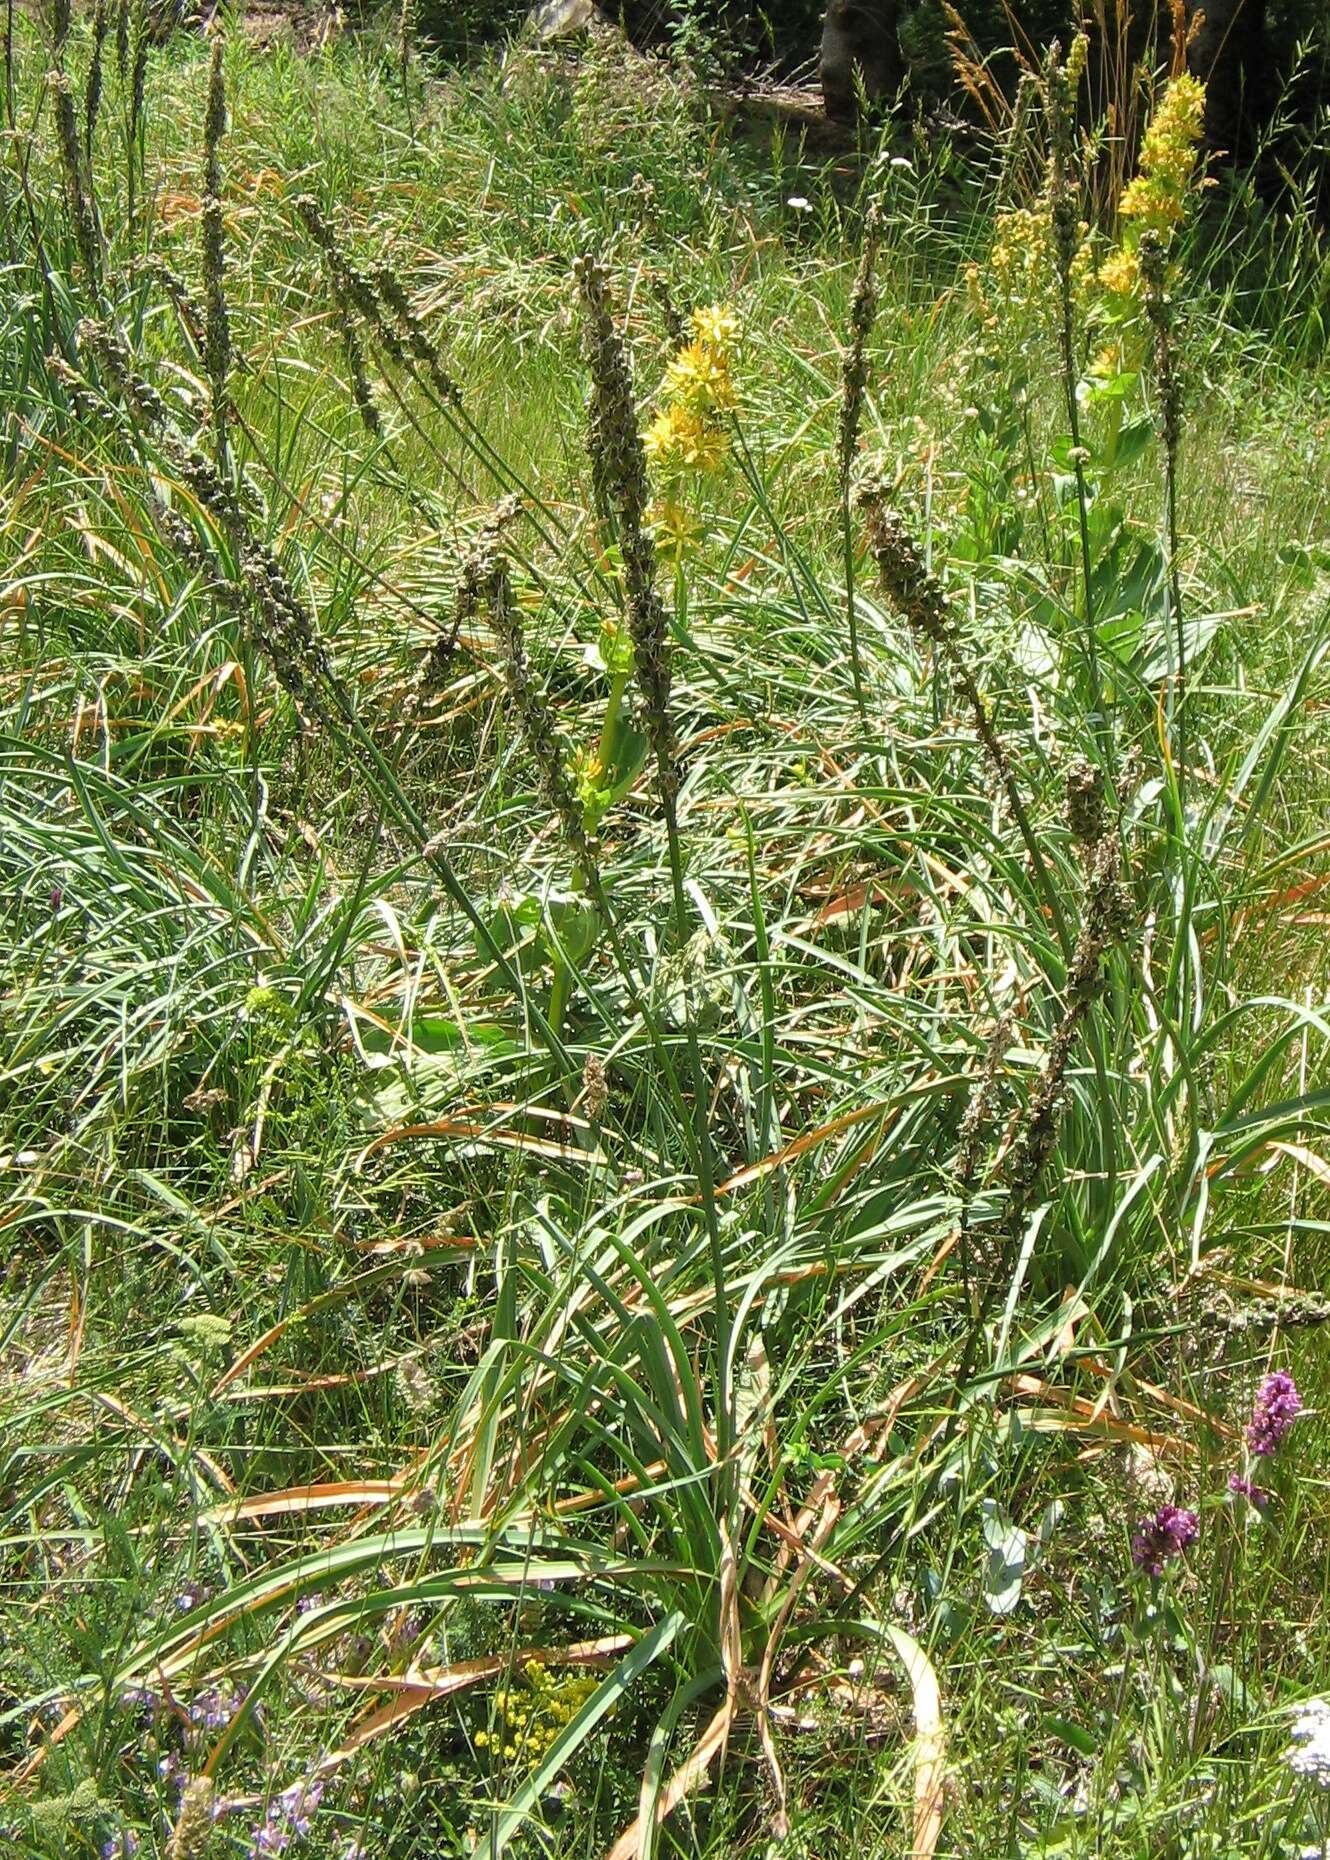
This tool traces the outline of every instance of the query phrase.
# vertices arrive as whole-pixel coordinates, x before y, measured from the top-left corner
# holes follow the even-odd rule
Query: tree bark
[[[871,102],[890,101],[899,90],[904,73],[898,35],[900,0],[828,0],[822,39],[820,68],[825,111],[828,117],[851,121],[857,112],[857,71],[865,95]]]

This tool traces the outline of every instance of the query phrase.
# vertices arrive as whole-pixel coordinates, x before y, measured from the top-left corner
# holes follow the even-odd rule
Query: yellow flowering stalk
[[[1101,289],[1125,309],[1140,297],[1139,243],[1144,233],[1156,234],[1166,249],[1186,218],[1196,192],[1198,150],[1204,127],[1205,85],[1185,72],[1170,81],[1155,111],[1142,142],[1137,172],[1124,192],[1119,206],[1124,231],[1119,245],[1103,260],[1098,273]]]
[[[695,310],[691,319],[692,335],[669,363],[663,388],[663,403],[643,433],[644,450],[664,479],[672,482],[652,512],[658,539],[677,554],[692,540],[676,490],[677,482],[690,474],[709,475],[719,469],[728,453],[729,435],[722,418],[738,404],[731,372],[732,351],[738,335],[738,319],[731,307],[717,304]]]
[[[644,451],[665,476],[673,478],[692,471],[706,475],[718,470],[728,451],[728,433],[693,407],[677,401],[658,412],[643,435]]]

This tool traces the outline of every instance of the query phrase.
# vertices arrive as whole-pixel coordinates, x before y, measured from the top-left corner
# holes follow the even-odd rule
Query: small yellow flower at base
[[[686,509],[675,499],[668,497],[651,504],[646,515],[658,549],[677,558],[695,545],[699,535],[699,527]]]

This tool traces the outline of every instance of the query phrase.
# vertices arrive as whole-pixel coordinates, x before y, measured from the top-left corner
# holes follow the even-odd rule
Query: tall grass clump
[[[1151,107],[1109,186],[1091,38],[1026,73],[1005,161],[927,124],[888,124],[853,164],[729,132],[675,70],[598,33],[581,55],[531,47],[441,72],[401,34],[258,52],[242,29],[157,43],[141,8],[13,19],[16,129],[5,152],[0,758],[0,1158],[5,1194],[3,1497],[5,1834],[20,1854],[723,1854],[781,1842],[789,1852],[1295,1854],[1323,1836],[1315,1784],[1324,1630],[1325,1183],[1326,381],[1306,336],[1235,330],[1229,230],[1207,223],[1196,85],[1144,71]]]

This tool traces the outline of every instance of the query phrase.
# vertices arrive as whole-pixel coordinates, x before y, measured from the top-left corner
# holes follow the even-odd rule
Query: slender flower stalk
[[[1157,425],[1162,447],[1168,555],[1168,583],[1176,649],[1176,663],[1171,705],[1177,719],[1179,735],[1178,763],[1185,764],[1186,640],[1180,582],[1177,499],[1182,397],[1174,347],[1172,303],[1169,295],[1165,244],[1157,231],[1147,230],[1141,234],[1138,256],[1145,311],[1153,336],[1157,401]]]
[[[1040,89],[1039,78],[1034,72],[1027,70],[1021,74],[1003,149],[1002,163],[995,191],[995,206],[999,212],[1009,208],[1021,193],[1021,173],[1031,150],[1032,130]]]
[[[670,866],[676,937],[680,951],[688,945],[689,926],[677,808],[677,752],[671,709],[672,670],[667,618],[656,585],[656,551],[648,523],[648,482],[627,350],[610,314],[607,271],[600,261],[588,253],[577,260],[574,269],[582,300],[585,348],[591,379],[589,437],[594,471],[615,519],[624,571],[626,615],[647,730],[654,758]],[[709,1087],[700,1052],[690,997],[684,1025],[692,1077],[693,1154],[710,1252],[717,1365],[716,1426],[718,1461],[718,1510],[726,1517],[734,1499],[734,1468],[729,1464],[734,1425],[730,1362],[732,1322],[716,1201],[716,1169],[707,1108]],[[708,312],[693,316],[702,336],[721,332],[708,324]]]
[[[672,844],[677,836],[673,822],[678,789],[677,750],[671,712],[672,666],[666,614],[656,586],[656,549],[647,523],[648,495],[645,456],[639,430],[627,352],[609,312],[607,271],[599,261],[587,254],[574,265],[585,316],[586,346],[592,382],[590,441],[593,464],[615,516],[624,571],[627,617],[645,719],[656,763],[658,786]],[[686,928],[680,925],[681,940],[686,940]]]
[[[1092,562],[1089,526],[1089,493],[1085,468],[1089,456],[1082,442],[1078,395],[1074,285],[1074,268],[1081,240],[1079,191],[1075,162],[1075,83],[1084,62],[1084,35],[1079,35],[1065,64],[1057,41],[1051,46],[1042,71],[1048,126],[1047,197],[1051,216],[1058,297],[1061,375],[1075,477],[1082,572],[1085,646],[1096,716],[1096,730],[1102,737],[1105,727],[1093,599]]]
[[[220,31],[213,37],[204,128],[204,161],[205,189],[201,221],[201,243],[206,315],[204,357],[210,385],[214,441],[219,470],[225,475],[229,466],[228,419],[232,340],[225,285],[225,259],[222,190],[221,144],[227,128],[224,70],[224,37]]]
[[[345,683],[333,666],[315,616],[285,576],[279,561],[259,536],[236,488],[221,479],[213,463],[176,431],[160,395],[137,371],[119,339],[104,324],[84,319],[77,332],[80,346],[95,356],[105,377],[228,541],[238,564],[237,578],[254,621],[256,642],[299,707],[326,725],[362,761],[367,776],[420,848],[422,857],[475,934],[480,948],[517,999],[528,1000],[522,979],[462,883],[441,840],[432,834],[372,735],[361,722]],[[527,1003],[536,1031],[563,1072],[570,1072],[568,1057],[556,1030],[534,1004]]]
[[[867,346],[877,314],[876,266],[881,236],[881,204],[874,199],[865,216],[862,252],[850,308],[850,340],[843,360],[842,393],[838,438],[838,470],[841,499],[843,554],[849,642],[854,693],[862,724],[867,724],[854,585],[854,548],[851,514],[851,472],[857,449],[867,382]]]
[[[513,599],[507,563],[490,541],[484,557],[474,563],[471,573],[488,609],[488,615],[500,647],[505,684],[536,767],[546,802],[559,823],[584,889],[589,893],[597,891],[596,854],[568,774],[566,762],[546,696],[537,685],[529,666],[520,611]]]
[[[1064,1103],[1066,1074],[1080,1029],[1105,984],[1105,957],[1121,939],[1130,921],[1130,904],[1120,877],[1120,857],[1116,831],[1109,829],[1094,849],[1087,886],[1084,916],[1067,977],[1067,1003],[1047,1049],[1041,1069],[1007,1153],[1004,1167],[1009,1189],[1007,1224],[1013,1240],[1022,1232],[1056,1143]]]
[[[1016,781],[1009,758],[989,716],[988,708],[964,654],[959,649],[955,622],[940,582],[926,567],[918,547],[897,513],[888,506],[884,486],[875,483],[861,490],[859,502],[867,517],[870,544],[878,566],[883,589],[918,637],[937,651],[966,700],[976,729],[1025,845],[1065,956],[1070,957],[1072,946],[1062,910]]]

